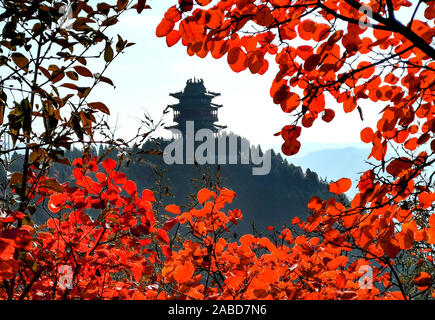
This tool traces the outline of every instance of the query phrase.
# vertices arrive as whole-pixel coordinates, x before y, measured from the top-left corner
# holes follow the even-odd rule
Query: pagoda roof
[[[207,91],[204,85],[203,80],[204,79],[197,79],[193,78],[195,79],[189,79],[187,82],[185,87],[183,91],[175,92],[177,93],[170,93],[169,95],[178,99],[180,99],[190,97],[206,97],[212,99],[215,97],[220,95],[220,93],[210,92],[212,91]]]

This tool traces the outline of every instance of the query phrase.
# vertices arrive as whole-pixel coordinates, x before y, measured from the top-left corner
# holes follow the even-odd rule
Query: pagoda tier
[[[179,100],[179,103],[167,106],[173,109],[174,115],[174,121],[178,124],[164,128],[169,129],[178,129],[184,134],[186,131],[186,121],[193,121],[195,131],[202,129],[208,129],[216,133],[227,127],[214,123],[218,121],[218,108],[222,108],[222,105],[213,103],[212,99],[220,95],[220,93],[211,92],[206,90],[202,79],[189,79],[184,90],[176,93],[170,93],[171,96]]]

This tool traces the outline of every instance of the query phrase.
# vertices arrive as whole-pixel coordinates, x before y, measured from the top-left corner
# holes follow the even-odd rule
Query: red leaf
[[[121,172],[116,173],[113,177],[113,180],[115,184],[119,184],[122,185],[127,181],[125,173]]]
[[[360,134],[361,138],[361,141],[365,143],[369,143],[372,142],[373,138],[374,138],[374,134],[373,130],[369,127],[367,127],[363,129]]]
[[[300,102],[300,98],[298,94],[293,92],[290,92],[285,100],[280,103],[282,104],[280,104],[283,111],[287,113],[291,113],[293,111],[299,106]]]
[[[346,287],[346,278],[344,274],[343,273],[339,273],[335,279],[335,284],[336,284],[338,288],[343,289]]]
[[[166,231],[162,229],[159,229],[158,232],[157,238],[161,241],[167,244],[169,244],[170,240],[168,236]]]
[[[142,276],[143,270],[143,266],[141,261],[138,261],[140,262],[135,263],[131,269],[132,272],[135,280],[137,282],[139,282]]]
[[[53,194],[50,198],[48,205],[49,210],[54,213],[58,212],[67,199],[67,195],[66,195],[62,193],[55,193],[57,194]]]
[[[12,259],[15,251],[15,247],[13,245],[12,241],[5,241],[1,239],[0,240],[0,261],[3,260],[7,260]]]
[[[216,197],[216,193],[209,190],[205,188],[204,188],[200,190],[199,191],[197,194],[198,201],[202,204],[208,200],[212,197]]]
[[[304,64],[304,69],[307,71],[311,71],[315,69],[320,62],[321,56],[318,54],[314,54],[307,58],[307,59]]]
[[[115,169],[117,165],[116,161],[110,158],[104,160],[102,164],[103,167],[109,175],[114,169]]]
[[[228,52],[227,59],[228,63],[234,72],[238,72],[242,71],[246,69],[245,63],[246,55],[240,47],[234,47]]]
[[[405,172],[412,167],[412,161],[404,157],[400,157],[400,158],[395,159],[388,165],[386,169],[388,173],[395,177],[399,177],[402,173],[403,172]]]
[[[303,59],[304,60],[308,59],[307,58],[313,54],[313,47],[308,45],[301,45],[303,46],[299,46],[296,50],[297,55]]]
[[[343,104],[343,108],[346,113],[348,113],[354,110],[357,106],[356,99],[352,96],[351,96],[345,100]]]
[[[283,144],[281,148],[282,152],[286,155],[291,156],[295,154],[300,150],[301,144],[298,140],[293,140],[291,141],[287,141]]]
[[[168,47],[172,47],[174,45],[180,40],[181,36],[181,35],[177,30],[173,30],[166,35],[166,42]]]
[[[155,201],[156,201],[156,200],[152,191],[147,189],[144,189],[142,193],[142,200]]]
[[[19,265],[18,261],[11,259],[6,260],[8,261],[1,261],[0,259],[0,278],[7,279],[12,279],[17,273],[19,269]]]
[[[179,283],[185,283],[189,281],[192,277],[195,270],[194,266],[191,262],[187,261],[182,265],[177,266],[174,271],[174,279]]]
[[[206,5],[210,4],[211,0],[196,0],[197,3],[202,6],[206,6]]]
[[[349,190],[352,184],[351,180],[348,178],[342,178],[337,181],[330,184],[329,185],[329,191],[336,194],[340,194],[345,192]]]
[[[174,218],[170,218],[172,219],[169,219],[164,223],[163,228],[165,231],[168,231],[172,229],[178,222],[178,220]]]
[[[176,24],[172,21],[165,18],[163,18],[161,22],[159,24],[156,29],[156,36],[159,37],[164,37],[168,35],[173,29],[175,25]]]
[[[170,258],[172,255],[172,251],[170,247],[168,246],[161,246],[161,249],[166,258]]]
[[[135,196],[137,192],[137,188],[136,183],[131,180],[128,180],[123,186],[124,190],[131,196]]]

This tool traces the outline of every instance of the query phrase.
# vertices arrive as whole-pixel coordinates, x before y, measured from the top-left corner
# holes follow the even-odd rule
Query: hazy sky
[[[204,79],[205,86],[208,90],[222,93],[214,102],[225,105],[219,111],[219,123],[227,125],[229,130],[248,138],[253,144],[261,144],[267,147],[281,145],[283,138],[272,135],[291,122],[291,118],[281,110],[280,106],[273,103],[269,93],[270,86],[277,70],[273,58],[269,57],[270,68],[263,76],[250,74],[249,69],[238,74],[232,71],[226,61],[226,57],[216,60],[209,56],[204,59],[187,55],[186,49],[180,42],[171,48],[167,47],[165,39],[155,37],[155,29],[166,9],[177,1],[173,0],[148,1],[153,10],[146,10],[140,15],[133,11],[125,15],[119,24],[112,29],[113,34],[119,33],[123,38],[137,44],[127,49],[123,55],[115,60],[106,73],[115,82],[116,90],[103,83],[94,93],[93,97],[97,97],[108,105],[112,114],[110,123],[114,124],[118,117],[118,134],[129,138],[133,133],[132,128],[136,128],[139,124],[138,120],[145,110],[155,119],[159,119],[165,106],[177,102],[168,93],[183,90],[188,79],[195,77]],[[361,129],[370,125],[375,126],[376,115],[380,107],[368,104],[363,106],[365,121],[361,121],[357,111],[345,115],[341,107],[333,108],[336,112],[336,117],[331,123],[327,124],[320,120],[311,128],[303,130],[301,138],[302,145],[301,154],[316,149],[334,146],[352,145],[360,147],[365,145],[359,139]],[[166,124],[171,124],[172,113],[168,113]],[[331,99],[330,104],[334,103]]]

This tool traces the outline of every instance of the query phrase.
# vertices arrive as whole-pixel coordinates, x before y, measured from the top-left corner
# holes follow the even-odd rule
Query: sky
[[[263,75],[252,75],[248,69],[238,74],[232,71],[224,58],[217,60],[209,56],[204,59],[189,56],[186,49],[180,42],[171,48],[167,47],[165,39],[156,37],[155,29],[166,11],[176,0],[149,1],[152,9],[143,11],[139,16],[134,10],[121,17],[120,23],[113,27],[111,33],[115,38],[118,33],[126,40],[137,43],[126,50],[124,54],[116,59],[105,74],[115,82],[116,88],[103,84],[93,93],[93,97],[97,97],[107,105],[111,111],[110,122],[114,127],[117,123],[117,134],[124,137],[131,137],[140,124],[139,120],[145,111],[154,119],[159,120],[166,105],[178,102],[168,94],[183,90],[187,80],[194,77],[203,79],[207,90],[221,93],[221,96],[214,99],[215,103],[223,104],[223,108],[219,109],[219,123],[227,126],[229,130],[247,138],[255,145],[259,144],[266,148],[274,147],[278,151],[282,143],[282,138],[274,136],[283,126],[291,123],[292,119],[280,109],[280,105],[274,105],[269,93],[270,86],[277,70],[273,58],[269,57],[270,69]],[[332,106],[336,113],[335,119],[328,124],[318,120],[311,128],[303,130],[301,137],[302,147],[298,156],[302,156],[307,153],[315,150],[347,146],[366,147],[360,140],[360,131],[366,126],[375,126],[379,105],[363,105],[364,121],[361,120],[357,111],[346,115],[340,107],[334,107],[332,100],[326,102]],[[167,125],[172,124],[172,112],[164,119]],[[164,129],[157,133],[168,136],[169,132]]]

